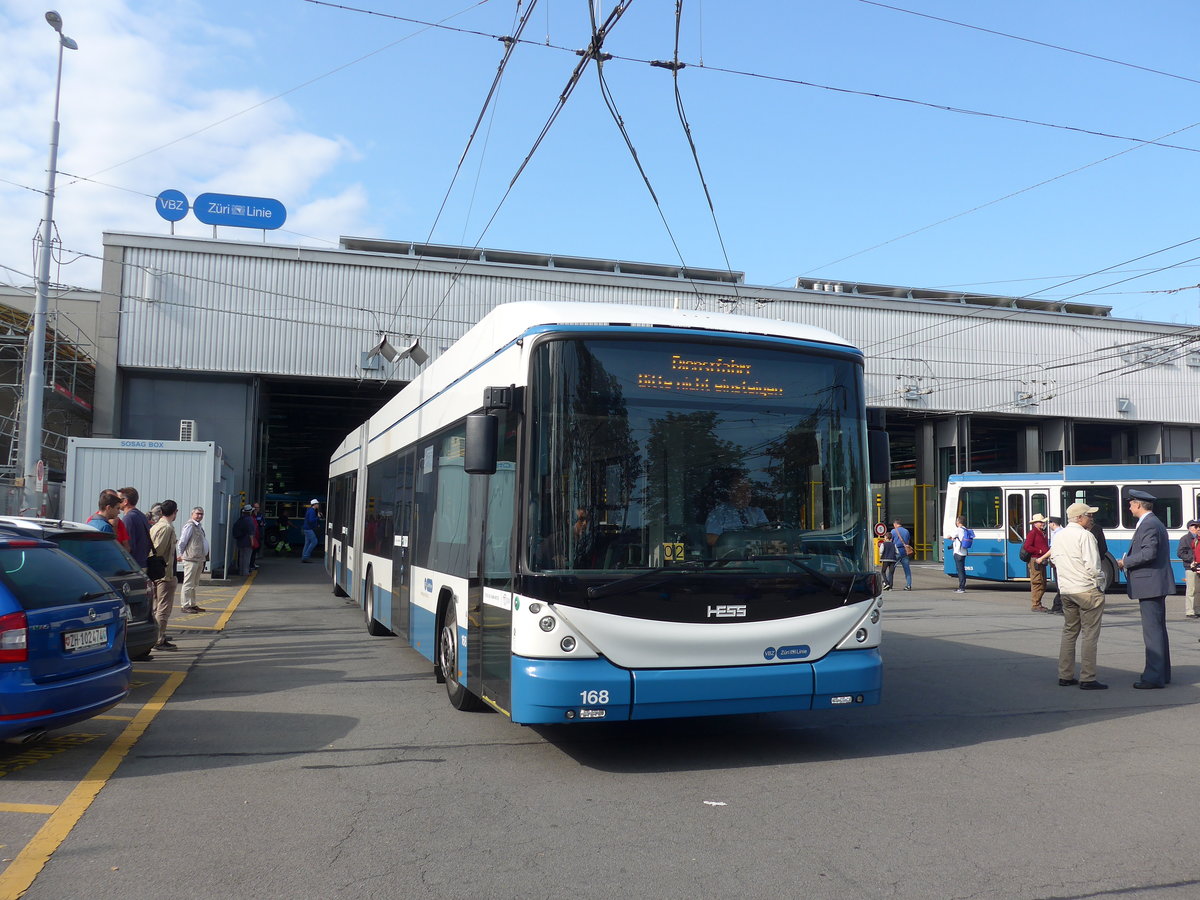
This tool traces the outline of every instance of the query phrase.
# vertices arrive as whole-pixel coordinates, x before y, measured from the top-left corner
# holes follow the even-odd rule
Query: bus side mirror
[[[890,480],[890,448],[888,432],[875,429],[869,429],[867,434],[868,438],[868,452],[869,482],[875,484],[887,484]]]
[[[467,474],[491,475],[497,471],[498,442],[498,417],[488,414],[474,414],[467,416],[466,423],[464,468]]]

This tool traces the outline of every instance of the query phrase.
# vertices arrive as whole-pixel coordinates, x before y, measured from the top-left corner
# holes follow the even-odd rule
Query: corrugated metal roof
[[[857,292],[772,288],[642,273],[562,268],[531,262],[536,254],[509,254],[521,263],[455,260],[449,250],[435,257],[414,255],[423,245],[346,238],[353,250],[324,250],[178,237],[108,234],[105,244],[122,258],[120,366],[363,380],[410,380],[418,369],[410,359],[364,371],[361,357],[385,332],[396,347],[415,337],[435,357],[497,305],[520,300],[575,300],[730,312],[816,326],[845,337],[866,353],[869,404],[936,414],[959,411],[1152,422],[1195,422],[1195,397],[1200,389],[1200,359],[1178,337],[1195,329],[1043,309],[1005,308],[1003,304],[953,303],[904,288],[885,296]]]

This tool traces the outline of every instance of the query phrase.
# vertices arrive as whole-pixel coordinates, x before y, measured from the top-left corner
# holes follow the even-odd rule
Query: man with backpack
[[[972,545],[975,537],[973,530],[965,527],[965,517],[959,515],[956,519],[956,527],[953,534],[945,536],[945,540],[953,540],[952,551],[955,562],[958,580],[958,587],[954,593],[965,593],[966,579],[965,560]]]
[[[893,522],[893,527],[890,533],[891,540],[894,546],[898,560],[904,572],[906,581],[905,591],[912,591],[912,580],[910,564],[910,558],[913,552],[911,541],[911,534],[908,529],[903,526],[899,518],[895,518]]]

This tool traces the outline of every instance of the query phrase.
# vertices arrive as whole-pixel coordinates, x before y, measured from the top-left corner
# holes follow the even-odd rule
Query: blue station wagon
[[[126,626],[126,643],[130,658],[136,660],[148,659],[157,638],[157,626],[153,618],[149,584],[142,569],[116,540],[112,533],[98,531],[90,525],[55,519],[0,516],[0,533],[51,541],[72,556],[89,566],[123,596],[127,605]]]
[[[125,645],[126,603],[101,576],[48,541],[0,535],[0,740],[22,743],[40,738],[46,730],[70,725],[101,713],[123,700],[129,692],[132,668]]]

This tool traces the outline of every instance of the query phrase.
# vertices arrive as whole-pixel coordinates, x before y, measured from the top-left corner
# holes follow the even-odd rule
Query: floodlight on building
[[[368,358],[381,356],[385,358],[390,362],[395,362],[402,354],[390,343],[386,334],[381,334],[380,339],[367,353]]]
[[[429,355],[419,344],[419,339],[415,339],[403,350],[399,352],[398,359],[409,358],[418,366],[422,366],[430,359]]]

